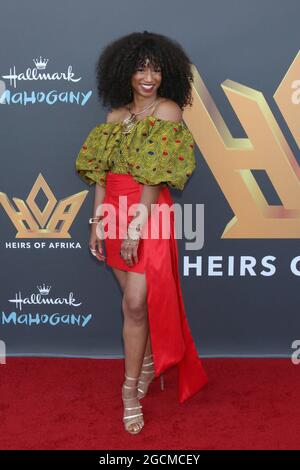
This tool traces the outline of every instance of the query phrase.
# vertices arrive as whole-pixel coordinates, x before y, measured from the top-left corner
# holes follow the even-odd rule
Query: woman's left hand
[[[127,240],[128,239],[124,239],[121,244],[120,256],[124,259],[124,262],[129,266],[133,266],[133,264],[138,262],[138,255],[137,255],[139,243],[139,239],[132,241],[130,241],[130,245]]]

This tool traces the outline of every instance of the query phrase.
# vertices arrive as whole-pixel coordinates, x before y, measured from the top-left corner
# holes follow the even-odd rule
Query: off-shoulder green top
[[[129,134],[125,135],[121,134],[121,122],[105,122],[94,127],[89,133],[80,150],[76,160],[76,170],[83,180],[90,185],[96,183],[106,187],[106,171],[122,174],[129,173],[138,183],[153,185],[161,183],[177,189],[183,190],[185,183],[196,167],[196,163],[194,151],[195,143],[191,133],[184,123],[161,119],[154,116],[147,116],[146,118],[137,122]]]

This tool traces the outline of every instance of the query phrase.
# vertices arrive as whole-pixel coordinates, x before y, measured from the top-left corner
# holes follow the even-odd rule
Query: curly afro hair
[[[193,76],[191,68],[191,61],[186,53],[178,42],[163,35],[144,31],[143,33],[135,32],[120,38],[108,44],[102,51],[96,65],[97,88],[99,100],[102,101],[102,105],[112,108],[117,108],[126,105],[132,101],[131,81],[132,76],[139,67],[143,67],[147,58],[154,68],[161,67],[162,79],[161,84],[157,91],[157,95],[175,101],[182,111],[185,106],[192,104],[191,89],[191,82],[193,82]]]

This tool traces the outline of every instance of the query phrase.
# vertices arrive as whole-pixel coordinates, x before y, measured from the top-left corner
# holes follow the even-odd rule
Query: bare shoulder
[[[182,119],[182,112],[178,104],[174,101],[169,99],[165,99],[160,102],[157,106],[155,112],[156,117],[165,120],[178,121],[179,123]]]
[[[121,108],[113,108],[107,113],[106,118],[106,122],[119,122],[124,119],[124,114],[126,111],[127,110],[123,107],[119,107]]]
[[[112,111],[108,111],[106,117],[106,121],[107,123],[115,121],[114,120],[114,114],[115,116],[114,110],[110,110]]]

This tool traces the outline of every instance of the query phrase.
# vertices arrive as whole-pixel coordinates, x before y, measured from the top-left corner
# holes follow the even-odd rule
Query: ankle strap
[[[144,359],[152,358],[153,355],[151,354],[147,356],[144,356]]]
[[[129,380],[138,380],[139,377],[131,377],[127,375],[126,374],[125,372],[125,378]]]

